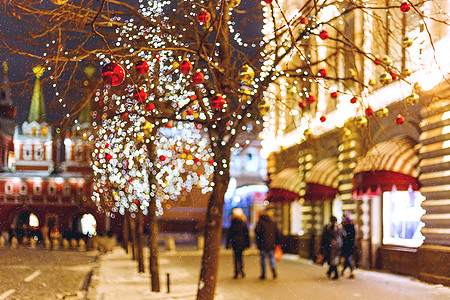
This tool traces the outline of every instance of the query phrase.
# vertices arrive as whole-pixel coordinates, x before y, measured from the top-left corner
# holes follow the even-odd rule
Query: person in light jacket
[[[234,279],[237,279],[239,275],[245,277],[244,269],[243,256],[243,252],[247,247],[248,249],[250,244],[249,237],[249,233],[247,225],[247,219],[242,209],[240,208],[234,208],[231,218],[231,225],[228,233],[226,247],[227,249],[231,247],[233,249],[234,257]]]

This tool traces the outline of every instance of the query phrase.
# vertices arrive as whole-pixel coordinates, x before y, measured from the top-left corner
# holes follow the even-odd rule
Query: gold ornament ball
[[[404,37],[402,41],[402,46],[405,48],[407,48],[413,45],[413,40],[409,37]]]
[[[381,118],[387,117],[389,113],[389,110],[385,107],[383,108],[382,108],[376,111],[377,116]]]
[[[249,65],[245,64],[241,69],[239,73],[239,76],[240,80],[246,83],[250,83],[254,78],[255,77],[255,73],[254,71]]]
[[[379,79],[380,83],[384,85],[388,84],[392,82],[392,77],[389,73],[385,72],[379,77]]]
[[[51,0],[49,1],[56,5],[62,5],[67,3],[69,1],[67,0]]]
[[[408,96],[406,97],[405,102],[408,104],[412,104],[410,105],[416,104],[419,100],[419,95],[413,92]]]
[[[229,0],[227,1],[230,7],[235,7],[239,6],[239,5],[241,2],[241,0]]]
[[[386,56],[382,59],[382,63],[387,66],[390,66],[392,63],[392,59],[388,56]]]
[[[357,127],[360,128],[367,126],[367,118],[363,116],[360,116],[356,118],[355,122]]]
[[[375,86],[376,85],[376,81],[374,79],[370,79],[368,83],[370,86]]]

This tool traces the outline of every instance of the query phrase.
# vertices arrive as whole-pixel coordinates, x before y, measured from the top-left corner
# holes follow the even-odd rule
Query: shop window
[[[5,182],[5,194],[12,194],[13,192],[13,187],[11,183],[7,182],[6,184]]]
[[[31,213],[29,217],[29,226],[33,228],[35,228],[39,227],[39,220],[37,216],[33,213]]]
[[[26,160],[31,160],[32,158],[32,149],[31,145],[24,145],[23,148],[23,159]]]
[[[35,196],[36,195],[40,195],[42,191],[41,183],[39,182],[40,183],[35,183],[33,187],[34,191]]]
[[[19,191],[21,195],[26,195],[28,190],[27,185],[26,183],[22,183],[20,186],[20,187]]]
[[[420,231],[424,224],[421,220],[422,215],[426,212],[421,206],[421,204],[426,198],[416,191],[394,191],[383,193],[383,244],[389,244],[413,247],[418,247],[423,243],[424,237]]]

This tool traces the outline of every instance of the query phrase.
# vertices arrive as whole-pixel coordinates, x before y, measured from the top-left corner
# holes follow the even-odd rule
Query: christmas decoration
[[[264,116],[269,112],[270,108],[270,104],[267,100],[263,99],[259,102],[258,107],[258,108],[260,112],[261,116]]]
[[[406,2],[403,2],[400,6],[400,10],[404,13],[408,12],[411,8],[411,7],[410,3]]]
[[[221,110],[226,102],[225,101],[221,94],[216,94],[218,95],[213,96],[210,102],[211,107],[212,107],[216,110]]]
[[[241,69],[239,73],[239,79],[243,82],[249,84],[253,81],[255,74],[254,70],[248,65],[246,63]]]
[[[309,104],[313,104],[311,103],[315,102],[316,99],[314,95],[309,95],[307,99],[307,103]]]
[[[397,116],[395,120],[395,122],[397,125],[401,125],[405,122],[405,118],[401,115],[400,114],[398,115]]]
[[[325,116],[321,116],[320,119],[321,122],[325,122],[326,121],[326,117]]]
[[[197,13],[197,17],[196,17],[198,22],[202,25],[210,22],[211,20],[211,14],[207,11],[203,9]]]
[[[108,84],[112,86],[116,86],[120,84],[124,81],[125,77],[125,71],[123,67],[119,64],[115,63],[108,63],[102,68],[102,72],[101,74],[102,78],[106,84]]]
[[[241,0],[229,0],[227,1],[230,7],[235,7],[239,6],[239,5],[241,2]]]
[[[406,67],[403,73],[404,76],[408,76],[412,74],[412,73],[411,69],[407,68]]]
[[[350,100],[350,103],[355,104],[357,102],[357,98],[356,97],[352,97]]]
[[[193,83],[196,84],[202,84],[204,81],[204,77],[203,73],[199,72],[197,72],[193,74],[192,79]]]
[[[376,58],[374,62],[375,65],[380,65],[382,62],[383,61],[379,58]]]
[[[336,99],[338,96],[339,95],[338,92],[334,91],[336,92],[333,92],[330,94],[331,98]]]
[[[155,105],[153,103],[149,103],[151,104],[146,105],[145,110],[148,111],[153,111],[155,109]]]
[[[263,0],[264,2],[268,4],[272,3],[273,0]]]
[[[322,69],[324,68],[320,69],[318,73],[320,75],[318,76],[325,77],[327,76],[327,72],[326,69]]]
[[[370,79],[368,82],[369,85],[371,86],[375,86],[376,85],[376,81],[374,79]]]
[[[392,81],[395,81],[397,78],[397,74],[393,72],[391,72],[390,75],[392,79]]]
[[[408,104],[416,104],[419,100],[419,95],[414,92],[413,92],[408,96],[406,97],[405,102]]]
[[[392,60],[389,56],[385,56],[382,60],[383,65],[388,66],[390,66],[392,64]]]
[[[406,48],[407,48],[413,45],[413,40],[409,37],[404,37],[402,41],[402,46]]]
[[[376,115],[380,118],[383,118],[388,116],[389,112],[389,110],[385,107],[383,108],[382,108],[376,111]]]
[[[167,156],[163,155],[162,155],[159,157],[160,161],[165,161],[167,158]]]
[[[392,78],[390,74],[386,72],[385,72],[381,75],[380,75],[379,79],[380,83],[384,85],[388,84],[392,82]]]
[[[374,114],[374,112],[372,108],[371,107],[367,107],[365,110],[365,115],[368,117],[372,117]]]
[[[308,23],[308,19],[307,18],[303,18],[300,20],[300,24],[305,25],[309,24]]]
[[[133,93],[133,98],[139,102],[144,102],[147,98],[147,94],[144,89],[140,88],[139,87],[138,91],[135,91],[134,95]]]
[[[301,108],[305,108],[307,105],[307,103],[303,101],[300,101],[299,104],[300,109]]]
[[[323,40],[325,40],[329,38],[329,35],[327,31],[326,30],[322,30],[319,34],[319,37]]]
[[[360,128],[367,126],[367,118],[363,116],[360,116],[356,118],[355,122],[357,127]]]
[[[192,65],[190,61],[186,60],[183,60],[179,66],[180,67],[178,67],[181,73],[185,74],[189,73],[192,69]]]
[[[62,5],[66,3],[67,3],[68,0],[50,0],[50,2],[52,2],[54,4],[58,5]]]
[[[147,73],[148,73],[150,67],[149,66],[147,62],[148,61],[142,60],[135,62],[135,69],[137,73],[143,75]]]

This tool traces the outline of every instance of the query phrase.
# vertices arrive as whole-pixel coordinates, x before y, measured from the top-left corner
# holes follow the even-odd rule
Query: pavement
[[[300,258],[295,255],[283,254],[283,259],[277,263],[278,278],[273,280],[270,276],[265,280],[260,280],[259,258],[257,249],[249,249],[244,254],[245,278],[233,279],[233,263],[231,250],[221,249],[220,255],[219,272],[215,300],[287,300],[298,299],[313,300],[320,299],[347,300],[351,299],[378,300],[407,300],[450,300],[450,287],[425,283],[411,277],[373,271],[356,270],[356,279],[347,279],[349,273],[337,280],[330,280],[326,278],[326,266],[315,265],[311,261]],[[150,282],[148,270],[148,248],[145,253],[146,273],[137,273],[137,263],[119,247],[114,248],[112,252],[101,255],[93,271],[89,288],[83,298],[92,300],[141,299],[191,300],[196,298],[196,294],[202,253],[191,246],[177,247],[177,251],[161,251],[159,261],[160,267],[161,293],[150,292]],[[167,274],[170,278],[170,285],[167,287]]]

